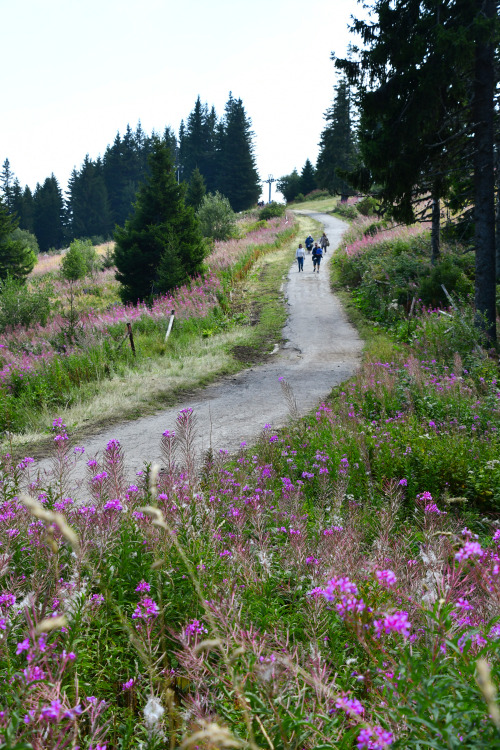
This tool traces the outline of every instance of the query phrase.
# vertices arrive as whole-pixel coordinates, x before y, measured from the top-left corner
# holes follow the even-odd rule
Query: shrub
[[[437,307],[441,305],[449,306],[449,302],[443,289],[442,284],[450,294],[457,294],[459,297],[464,298],[473,293],[473,284],[465,275],[463,271],[457,266],[453,257],[445,257],[442,261],[431,270],[430,275],[424,278],[420,282],[419,295],[423,303],[428,306]]]
[[[35,235],[28,231],[16,228],[12,234],[12,239],[16,241],[21,241],[24,245],[30,249],[37,255],[39,254],[39,247],[37,239]]]
[[[366,196],[356,204],[356,208],[359,213],[365,216],[371,216],[377,213],[378,202],[374,197],[370,196]]]
[[[84,250],[86,241],[75,240],[71,243],[70,247],[62,259],[61,264],[61,273],[64,279],[71,282],[74,282],[84,278],[88,272],[87,259]]]
[[[341,216],[350,220],[353,220],[357,218],[358,212],[355,206],[344,203],[338,201],[336,206],[334,212]]]
[[[50,286],[37,286],[32,289],[24,283],[11,277],[8,277],[0,282],[0,333],[8,328],[20,325],[26,327],[38,323],[46,325],[50,310]]]
[[[235,215],[227,198],[217,191],[214,193],[209,193],[202,198],[197,214],[203,236],[218,241],[228,240],[234,233],[236,224]]]
[[[260,219],[268,220],[272,218],[284,216],[286,205],[279,203],[273,201],[265,206],[260,212]]]

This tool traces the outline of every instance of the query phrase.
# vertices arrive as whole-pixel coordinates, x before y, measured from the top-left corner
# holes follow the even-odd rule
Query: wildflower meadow
[[[266,424],[257,444],[233,454],[193,453],[196,415],[190,408],[179,412],[175,430],[158,435],[163,459],[158,467],[147,462],[136,477],[125,477],[122,447],[112,439],[99,456],[88,456],[58,416],[52,421],[52,469],[42,474],[32,458],[2,457],[0,488],[0,642],[3,691],[0,703],[0,738],[6,748],[124,748],[265,748],[273,749],[500,748],[500,714],[497,697],[500,639],[500,467],[499,454],[500,396],[497,367],[481,348],[468,354],[428,358],[408,344],[390,348],[390,359],[372,357],[376,341],[354,378],[337,388],[310,416],[299,420],[292,412],[288,426],[279,431]],[[292,387],[282,379],[283,398],[293,405]],[[84,465],[86,481],[72,479]]]
[[[27,326],[7,327],[0,337],[0,430],[21,432],[29,427],[34,413],[68,404],[82,397],[82,389],[86,384],[113,377],[126,367],[137,366],[137,361],[170,353],[164,342],[171,312],[175,309],[176,325],[173,330],[172,342],[191,327],[198,336],[206,329],[211,332],[227,328],[241,319],[231,316],[227,299],[233,284],[244,278],[258,258],[285,243],[295,233],[293,217],[246,223],[245,232],[240,238],[215,243],[212,253],[208,256],[204,275],[166,295],[156,298],[149,304],[128,305],[119,302],[113,268],[95,272],[92,279],[85,279],[74,284],[49,274],[51,296],[57,301],[48,320]],[[129,322],[137,338],[136,356],[123,344]],[[70,312],[68,300],[70,293],[77,296],[77,312]]]

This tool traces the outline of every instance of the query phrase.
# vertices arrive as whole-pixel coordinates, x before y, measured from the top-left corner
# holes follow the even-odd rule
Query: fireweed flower
[[[149,620],[155,617],[159,614],[159,608],[155,601],[148,597],[143,597],[139,602],[136,607],[136,609],[132,615],[132,619],[140,619]]]
[[[129,680],[122,684],[122,691],[125,691],[131,689],[135,683],[135,682],[134,678],[129,679]]]
[[[344,711],[349,714],[353,714],[358,716],[362,716],[364,712],[364,708],[358,699],[348,698],[345,696],[343,696],[337,700],[335,704],[335,707]]]
[[[375,634],[378,639],[384,633],[387,635],[393,633],[403,635],[405,638],[409,636],[410,632],[411,624],[408,620],[408,613],[403,611],[399,612],[391,613],[386,613],[383,615],[383,619],[374,621]]]
[[[357,746],[358,750],[383,750],[391,745],[394,739],[392,733],[378,726],[373,727],[366,727],[362,729],[357,739]]]
[[[115,500],[110,500],[106,502],[103,509],[106,511],[107,510],[114,510],[121,511],[123,510],[123,506],[119,500],[117,499],[113,499]]]
[[[467,541],[462,548],[455,555],[455,559],[460,562],[476,557],[480,558],[484,555],[484,551],[481,546],[479,542]]]
[[[186,625],[184,633],[187,639],[189,640],[191,636],[206,634],[208,632],[206,628],[200,620],[194,618],[191,622]]]
[[[335,577],[328,582],[325,588],[321,590],[322,595],[329,601],[332,601],[338,598],[339,594],[350,594],[357,595],[358,591],[356,584],[350,581],[348,577],[339,578]]]
[[[396,576],[392,570],[377,570],[375,573],[377,580],[380,585],[387,586],[391,586],[395,584],[397,580]]]
[[[141,593],[146,592],[150,592],[151,588],[150,584],[145,581],[146,580],[141,580],[139,584],[137,586],[135,590],[135,592]]]

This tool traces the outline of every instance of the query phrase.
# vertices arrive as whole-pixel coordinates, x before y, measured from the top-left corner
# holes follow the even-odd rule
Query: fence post
[[[171,332],[175,316],[175,312],[176,311],[172,310],[167,331],[165,337],[165,342],[166,342]]]
[[[128,334],[130,341],[131,349],[134,357],[136,356],[136,352],[134,343],[132,330],[131,323],[127,321],[127,328]]]

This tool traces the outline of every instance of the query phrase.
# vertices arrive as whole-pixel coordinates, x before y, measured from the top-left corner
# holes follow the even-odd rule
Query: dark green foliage
[[[252,141],[251,121],[246,115],[241,99],[234,99],[230,93],[225,109],[224,119],[219,132],[220,144],[220,154],[218,164],[218,190],[228,198],[234,211],[238,212],[250,208],[255,205],[259,197],[261,190],[259,177],[256,169]]]
[[[285,211],[285,206],[286,205],[274,202],[271,202],[259,211],[259,218],[266,220],[276,217],[283,216]]]
[[[309,159],[307,159],[301,172],[300,179],[300,192],[306,195],[310,193],[318,187],[316,176],[316,171],[314,167]]]
[[[200,271],[205,252],[205,246],[192,208],[184,205],[184,188],[176,183],[170,148],[165,141],[154,137],[149,164],[150,174],[139,190],[133,213],[122,228],[117,228],[115,233],[116,247],[115,251],[116,275],[122,285],[121,296],[124,301],[135,302],[139,299],[143,300],[155,293],[165,292],[188,279]]]
[[[186,205],[190,206],[197,212],[206,193],[206,188],[205,181],[198,167],[196,167],[192,174],[186,194],[185,201]]]
[[[371,216],[377,213],[378,203],[374,197],[370,196],[366,196],[356,204],[356,208],[359,213],[365,216]]]
[[[202,174],[208,190],[213,191],[216,181],[216,141],[215,136],[216,120],[215,109],[209,111],[207,104],[202,105],[199,95],[193,110],[188,117],[186,125],[182,130],[179,135],[180,161],[182,165],[182,179],[189,183],[196,169]]]
[[[7,278],[0,282],[0,333],[9,327],[14,327],[19,325],[27,327],[36,323],[46,324],[50,311],[50,300],[51,290],[48,286],[31,288],[24,283],[11,277]]]
[[[27,242],[23,238],[17,239],[12,236],[17,227],[17,222],[9,213],[7,208],[4,203],[0,199],[0,279],[3,280],[10,276],[14,279],[22,281],[30,273],[34,266],[36,261],[36,256],[34,252]]]
[[[356,143],[352,115],[352,107],[349,86],[345,79],[341,79],[335,89],[335,97],[332,105],[325,114],[327,125],[321,134],[320,149],[316,166],[316,180],[319,187],[328,189],[331,194],[339,194],[343,196],[351,195],[353,191],[346,181],[344,177],[340,176],[340,172],[348,172],[353,169],[356,159]]]
[[[58,248],[62,247],[64,234],[63,227],[64,208],[61,190],[55,176],[51,174],[51,177],[46,179],[43,185],[37,184],[33,199],[34,221],[34,230],[41,252],[46,252],[52,248]]]
[[[303,197],[303,192],[301,188],[301,178],[296,169],[288,175],[285,175],[277,180],[277,188],[283,195],[287,203],[289,203],[297,199],[301,193]]]
[[[422,301],[425,305],[434,307],[441,306],[447,307],[449,303],[448,299],[442,287],[443,285],[451,296],[457,295],[461,298],[464,299],[473,294],[473,285],[458,265],[454,263],[452,257],[445,257],[442,261],[432,268],[431,273],[420,281],[419,296]]]
[[[68,190],[69,194],[68,203],[70,210],[70,223],[68,230],[71,236],[78,238],[96,235],[109,236],[113,229],[113,225],[102,163],[99,158],[95,163],[87,155],[79,172],[74,169],[69,181]]]
[[[13,214],[13,196],[14,176],[10,168],[10,163],[8,158],[6,158],[2,166],[2,171],[0,175],[0,186],[2,193],[3,200],[9,212]]]

